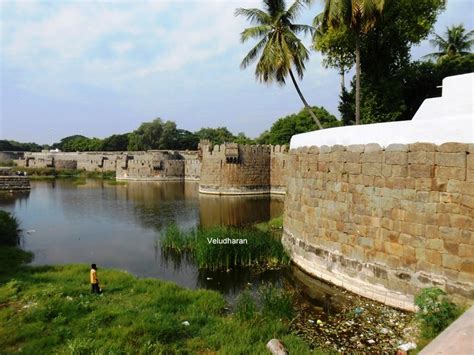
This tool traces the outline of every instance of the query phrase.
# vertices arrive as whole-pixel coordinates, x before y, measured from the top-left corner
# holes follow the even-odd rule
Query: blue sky
[[[159,117],[177,122],[178,127],[194,131],[202,127],[226,126],[235,133],[243,132],[252,137],[257,136],[278,118],[301,109],[302,104],[290,82],[286,87],[261,85],[255,81],[253,67],[244,71],[239,68],[240,62],[253,43],[239,44],[239,34],[247,25],[244,19],[233,16],[236,7],[260,7],[260,1],[252,0],[231,1],[225,0],[203,1],[199,0],[139,1],[18,1],[0,0],[0,115],[0,139],[51,143],[71,134],[80,134],[102,138],[112,134],[133,131],[140,123]],[[339,78],[335,70],[322,68],[320,55],[313,52],[301,85],[302,90],[311,105],[323,105],[336,116],[339,88]],[[473,28],[473,6],[471,0],[448,0],[447,10],[441,14],[435,27],[435,32],[442,33],[448,25],[463,23],[469,30]],[[310,23],[312,17],[321,9],[320,0],[301,16],[301,23]],[[433,50],[426,41],[412,50],[415,59]]]

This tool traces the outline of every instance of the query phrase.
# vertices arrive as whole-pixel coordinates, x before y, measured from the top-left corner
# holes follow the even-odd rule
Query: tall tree
[[[337,69],[341,78],[340,87],[341,85],[341,96],[345,87],[345,74],[351,69],[355,62],[355,58],[353,49],[355,46],[354,37],[352,33],[346,29],[324,28],[321,23],[322,18],[317,15],[312,25],[316,28],[313,38],[313,43],[312,47],[316,50],[321,52],[324,56],[323,60],[323,64],[326,68],[331,67]]]
[[[356,124],[360,124],[360,109],[361,55],[361,37],[366,34],[374,28],[376,23],[382,12],[384,6],[385,0],[325,0],[325,7],[322,14],[318,15],[316,20],[322,24],[323,28],[344,29],[348,29],[354,34],[355,40],[356,81],[356,93],[355,97],[356,105],[356,109],[355,118]]]
[[[281,85],[285,85],[285,78],[289,75],[304,105],[320,129],[323,127],[304,97],[298,85],[292,70],[293,66],[299,78],[303,78],[305,63],[309,57],[309,52],[298,37],[298,33],[313,33],[313,27],[306,25],[293,23],[304,7],[303,1],[297,0],[287,9],[285,0],[263,0],[264,10],[253,8],[249,9],[239,8],[234,12],[238,16],[243,16],[255,26],[245,29],[241,34],[241,41],[245,42],[250,39],[257,38],[258,42],[243,59],[240,67],[245,68],[258,59],[255,74],[259,81],[267,83],[276,82]]]
[[[437,34],[435,34],[433,39],[430,40],[431,45],[438,48],[438,52],[432,53],[423,57],[441,60],[447,57],[452,57],[456,55],[466,55],[470,53],[471,48],[474,44],[474,30],[467,32],[463,24],[461,24],[456,26],[446,27],[445,38]]]

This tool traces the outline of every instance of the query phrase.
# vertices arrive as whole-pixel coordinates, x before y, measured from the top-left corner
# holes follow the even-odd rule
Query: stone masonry
[[[199,187],[199,192],[210,194],[254,194],[285,193],[284,161],[287,155],[285,146],[253,145],[248,145],[230,144],[228,143],[212,147],[208,145],[201,145],[202,162],[201,175]]]
[[[145,181],[156,180],[168,181],[177,180],[199,180],[201,164],[197,157],[197,152],[155,151],[151,150],[146,152],[132,152],[121,155],[118,159],[116,170],[116,178],[119,180],[141,180]]]
[[[406,144],[391,144],[384,150],[377,144],[299,148],[290,152],[287,163],[287,193],[285,206],[283,242],[291,253],[293,261],[309,273],[367,297],[403,309],[414,310],[413,297],[421,288],[437,286],[461,300],[473,303],[474,297],[474,144],[448,143],[437,146],[429,143]]]

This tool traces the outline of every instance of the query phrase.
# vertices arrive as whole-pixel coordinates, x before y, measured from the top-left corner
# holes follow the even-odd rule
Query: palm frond
[[[262,38],[257,44],[257,45],[252,48],[244,58],[239,66],[243,69],[244,69],[250,65],[251,63],[255,61],[257,57],[260,53],[265,45],[267,41],[267,38]]]
[[[296,20],[296,19],[302,12],[305,7],[304,3],[302,1],[298,0],[296,0],[288,9],[286,12],[286,15],[289,20]]]
[[[272,27],[268,25],[259,25],[261,26],[257,26],[245,29],[241,34],[241,41],[242,43],[252,38],[259,38],[266,35],[267,34],[272,30]]]
[[[255,24],[270,24],[271,22],[271,18],[268,14],[261,10],[256,8],[247,9],[243,8],[238,8],[234,11],[235,16],[244,16],[250,23]]]
[[[289,27],[291,30],[293,32],[297,34],[299,33],[303,33],[304,35],[308,34],[313,35],[315,31],[315,28],[311,26],[302,24],[290,24]]]

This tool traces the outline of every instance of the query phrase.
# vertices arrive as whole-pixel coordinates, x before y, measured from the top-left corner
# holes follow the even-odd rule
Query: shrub
[[[421,320],[422,324],[422,330],[423,336],[431,338],[434,337],[442,331],[460,315],[461,309],[447,299],[445,292],[437,288],[424,288],[415,298],[415,304],[419,307],[419,311],[417,314],[417,318]]]
[[[19,244],[18,223],[17,219],[8,212],[0,210],[0,245],[4,245],[13,246]]]

